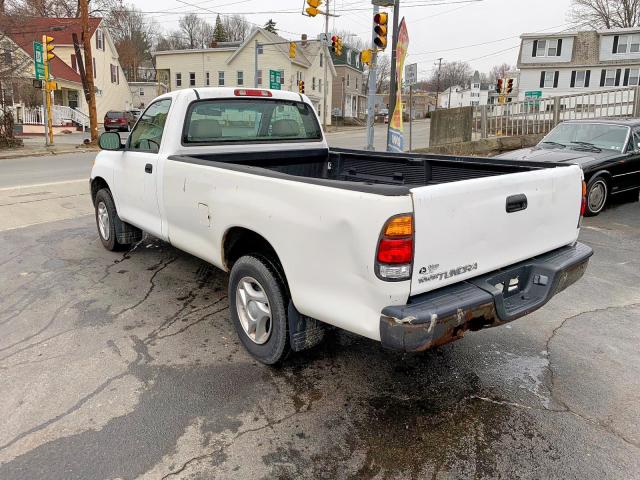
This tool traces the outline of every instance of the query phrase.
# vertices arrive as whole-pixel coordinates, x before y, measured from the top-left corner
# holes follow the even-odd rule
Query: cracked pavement
[[[640,204],[618,203],[598,217],[585,220],[580,239],[593,247],[595,254],[584,278],[534,314],[502,327],[469,334],[462,340],[422,354],[404,355],[383,350],[379,344],[344,332],[331,332],[320,347],[291,357],[285,366],[276,370],[256,363],[243,350],[230,323],[226,293],[227,275],[155,238],[146,237],[125,254],[104,251],[82,196],[57,217],[59,194],[40,187],[38,202],[51,207],[53,216],[31,226],[12,213],[7,224],[0,226],[0,385],[0,479],[16,479],[403,478],[557,478],[640,479],[640,269]]]

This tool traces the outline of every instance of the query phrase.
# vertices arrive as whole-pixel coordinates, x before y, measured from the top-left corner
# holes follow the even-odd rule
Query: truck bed
[[[300,181],[309,181],[336,186],[362,185],[362,190],[386,194],[406,194],[411,188],[528,171],[559,166],[562,164],[497,160],[474,157],[403,153],[403,154],[342,149],[315,149],[307,150],[272,151],[216,154],[202,154],[174,156],[169,159],[253,172],[251,173],[282,177],[300,177]]]

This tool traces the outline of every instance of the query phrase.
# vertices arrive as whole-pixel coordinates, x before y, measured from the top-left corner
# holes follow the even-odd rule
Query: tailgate
[[[416,188],[411,190],[414,204],[415,228],[415,248],[411,290],[411,295],[416,295],[492,271],[572,243],[577,239],[583,175],[580,167],[573,165],[474,179]]]

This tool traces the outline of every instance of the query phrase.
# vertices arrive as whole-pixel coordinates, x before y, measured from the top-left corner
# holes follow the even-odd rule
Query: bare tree
[[[222,23],[228,41],[244,41],[248,36],[251,30],[251,26],[244,16],[238,15],[231,15],[223,18]]]
[[[186,38],[181,30],[175,30],[158,36],[153,50],[159,51],[174,50],[181,50],[189,48],[187,41],[187,36]]]
[[[495,83],[498,78],[502,78],[502,79],[506,78],[508,73],[512,71],[512,66],[507,63],[501,63],[503,64],[493,66],[489,71],[488,80],[489,83]]]
[[[79,13],[78,0],[5,0],[4,3],[6,11],[10,15],[26,17],[78,17]],[[106,17],[112,9],[121,7],[121,0],[90,0],[90,15]]]
[[[179,26],[182,33],[186,38],[187,44],[187,48],[203,48],[207,46],[211,43],[213,35],[213,28],[202,19],[195,14],[191,13],[184,16],[179,19]]]
[[[125,6],[123,5],[119,8],[112,10],[105,21],[113,39],[120,58],[120,62],[129,81],[136,81],[138,76],[138,67],[151,59],[150,50],[151,50],[154,25],[146,20],[145,16],[133,6]]]
[[[388,93],[389,91],[390,80],[391,60],[389,55],[384,54],[380,54],[377,56],[376,67],[376,93]]]
[[[587,25],[592,28],[597,29],[626,28],[638,26],[640,23],[640,0],[572,0],[571,9],[568,16],[570,20],[578,24]]]

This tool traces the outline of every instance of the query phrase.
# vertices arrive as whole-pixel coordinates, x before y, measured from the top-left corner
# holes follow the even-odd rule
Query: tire
[[[105,188],[97,192],[95,200],[95,208],[96,224],[100,239],[104,248],[110,251],[117,251],[125,248],[129,245],[118,242],[116,234],[115,223],[121,221],[118,216],[112,196],[109,190]]]
[[[609,190],[609,185],[606,179],[602,175],[591,179],[587,186],[587,202],[585,214],[586,217],[590,217],[598,215],[603,209],[607,202]]]
[[[237,260],[231,269],[228,294],[231,318],[239,338],[245,348],[255,359],[266,365],[276,365],[286,358],[290,351],[287,311],[289,298],[282,280],[274,264],[266,258],[260,256],[246,255]]]

